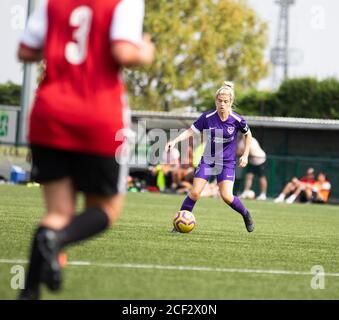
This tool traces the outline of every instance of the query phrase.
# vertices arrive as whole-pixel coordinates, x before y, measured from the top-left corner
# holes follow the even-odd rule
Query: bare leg
[[[261,176],[259,180],[260,188],[261,193],[262,193],[266,194],[267,192],[267,185],[268,185],[266,176]]]
[[[110,225],[114,224],[118,219],[121,214],[123,207],[124,200],[124,196],[123,194],[119,194],[111,197],[104,197],[100,196],[88,195],[86,197],[86,208],[95,208],[99,207],[100,208],[108,215],[110,223]]]
[[[245,178],[244,191],[247,191],[251,189],[253,182],[254,174],[250,172],[246,174]]]
[[[177,170],[173,170],[171,173],[172,177],[172,182],[171,187],[174,191],[180,183],[180,173],[178,168]]]
[[[304,189],[303,185],[299,184],[299,185],[296,189],[293,194],[286,199],[286,203],[290,204],[294,202],[296,198],[300,195],[301,191],[305,190]]]
[[[200,178],[194,178],[193,182],[193,186],[189,193],[189,194],[185,199],[182,205],[180,210],[186,210],[192,212],[193,209],[197,200],[200,198],[200,195],[205,186],[207,182],[207,180]]]
[[[257,198],[257,200],[266,200],[267,198],[266,194],[267,192],[267,180],[266,176],[261,176],[259,179],[260,190],[260,194]]]
[[[177,191],[178,194],[183,194],[187,192],[192,188],[192,184],[186,181],[182,181],[180,187]]]
[[[46,214],[41,221],[41,225],[52,229],[59,230],[68,224],[74,216],[75,212],[75,191],[72,182],[70,178],[65,178],[60,180],[44,184],[43,187],[43,191],[46,207]]]
[[[282,192],[284,195],[285,193],[285,196],[291,192],[294,192],[296,189],[296,187],[294,183],[290,182],[285,186],[285,187]]]
[[[63,178],[43,185],[43,192],[46,208],[46,214],[42,219],[40,225],[35,234],[33,240],[28,271],[26,279],[25,289],[21,291],[19,299],[38,299],[40,293],[39,286],[42,281],[46,282],[50,289],[55,290],[59,288],[61,282],[60,269],[56,270],[51,277],[51,272],[46,273],[46,266],[49,266],[47,259],[51,256],[48,249],[40,249],[45,245],[47,232],[53,233],[53,236],[57,231],[54,230],[60,230],[70,223],[74,215],[75,209],[75,191],[71,179],[67,178]],[[57,263],[52,265],[59,265],[58,260],[58,249],[56,249],[54,260]],[[44,269],[44,279],[42,276],[42,272]],[[43,236],[45,240],[41,240]],[[43,270],[43,264],[45,267]]]
[[[305,195],[308,203],[309,202],[312,200],[312,193],[313,195],[312,190],[312,188],[306,188],[305,193]]]
[[[200,197],[200,195],[202,191],[205,187],[206,183],[207,185],[207,180],[200,178],[194,178],[193,182],[193,186],[189,193],[189,196],[192,200],[197,201]]]
[[[280,203],[284,201],[286,196],[290,193],[295,191],[297,188],[297,179],[295,178],[293,178],[291,182],[287,183],[283,190],[277,198],[275,198],[274,202],[276,203]]]
[[[229,205],[233,202],[234,198],[233,194],[233,190],[234,182],[232,181],[226,180],[219,182],[219,186],[220,194],[224,202]]]

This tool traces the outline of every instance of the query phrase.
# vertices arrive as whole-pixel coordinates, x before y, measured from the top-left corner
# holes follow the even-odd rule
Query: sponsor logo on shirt
[[[227,143],[234,140],[234,137],[233,136],[229,138],[215,137],[213,138],[213,142],[216,143]]]

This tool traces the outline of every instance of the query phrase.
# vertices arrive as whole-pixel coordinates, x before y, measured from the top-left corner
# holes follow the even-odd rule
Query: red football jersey
[[[313,177],[303,176],[304,177],[300,178],[300,181],[306,183],[310,184],[314,184],[315,183],[315,179]]]
[[[29,136],[29,142],[33,144],[42,145],[61,149],[108,156],[114,155],[121,141],[115,139],[117,132],[127,125],[126,121],[128,108],[125,98],[123,82],[120,75],[120,68],[111,56],[111,43],[116,40],[131,41],[136,44],[139,37],[142,33],[142,23],[135,26],[126,28],[132,35],[128,36],[125,30],[119,31],[133,22],[133,13],[126,15],[126,3],[139,2],[124,0],[75,0],[69,1],[49,0],[40,13],[35,15],[35,29],[40,22],[39,28],[46,28],[34,35],[34,21],[29,22],[21,44],[31,48],[38,47],[43,48],[46,65],[46,70],[44,78],[37,91],[35,100],[30,117]],[[143,12],[134,14],[143,19]],[[121,4],[120,17],[116,12]],[[127,16],[128,20],[122,21]]]

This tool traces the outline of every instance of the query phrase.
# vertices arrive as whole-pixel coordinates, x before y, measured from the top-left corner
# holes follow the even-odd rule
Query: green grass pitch
[[[170,232],[172,220],[182,201],[182,196],[145,193],[127,194],[124,212],[117,224],[108,231],[98,237],[67,249],[68,261],[77,263],[66,266],[64,273],[64,286],[61,293],[53,294],[44,289],[42,299],[210,299],[339,299],[339,208],[334,206],[275,204],[271,202],[247,201],[246,205],[252,213],[257,227],[253,233],[247,233],[242,218],[219,199],[201,199],[194,210],[197,221],[197,227],[190,234],[174,234]],[[25,265],[19,260],[27,260],[31,234],[44,210],[39,188],[29,188],[22,186],[0,186],[0,299],[16,299],[17,291],[11,288],[12,270],[13,265]],[[316,283],[310,269],[317,264],[325,269],[324,289],[313,289],[310,283]]]

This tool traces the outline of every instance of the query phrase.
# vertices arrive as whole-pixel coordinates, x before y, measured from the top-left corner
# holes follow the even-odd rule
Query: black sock
[[[109,220],[108,216],[102,209],[98,208],[90,208],[85,210],[82,214],[80,214],[73,219],[71,223],[64,228],[58,232],[58,237],[60,242],[60,246],[63,247],[69,244],[77,242],[86,239],[99,233],[105,230],[109,225]]]

